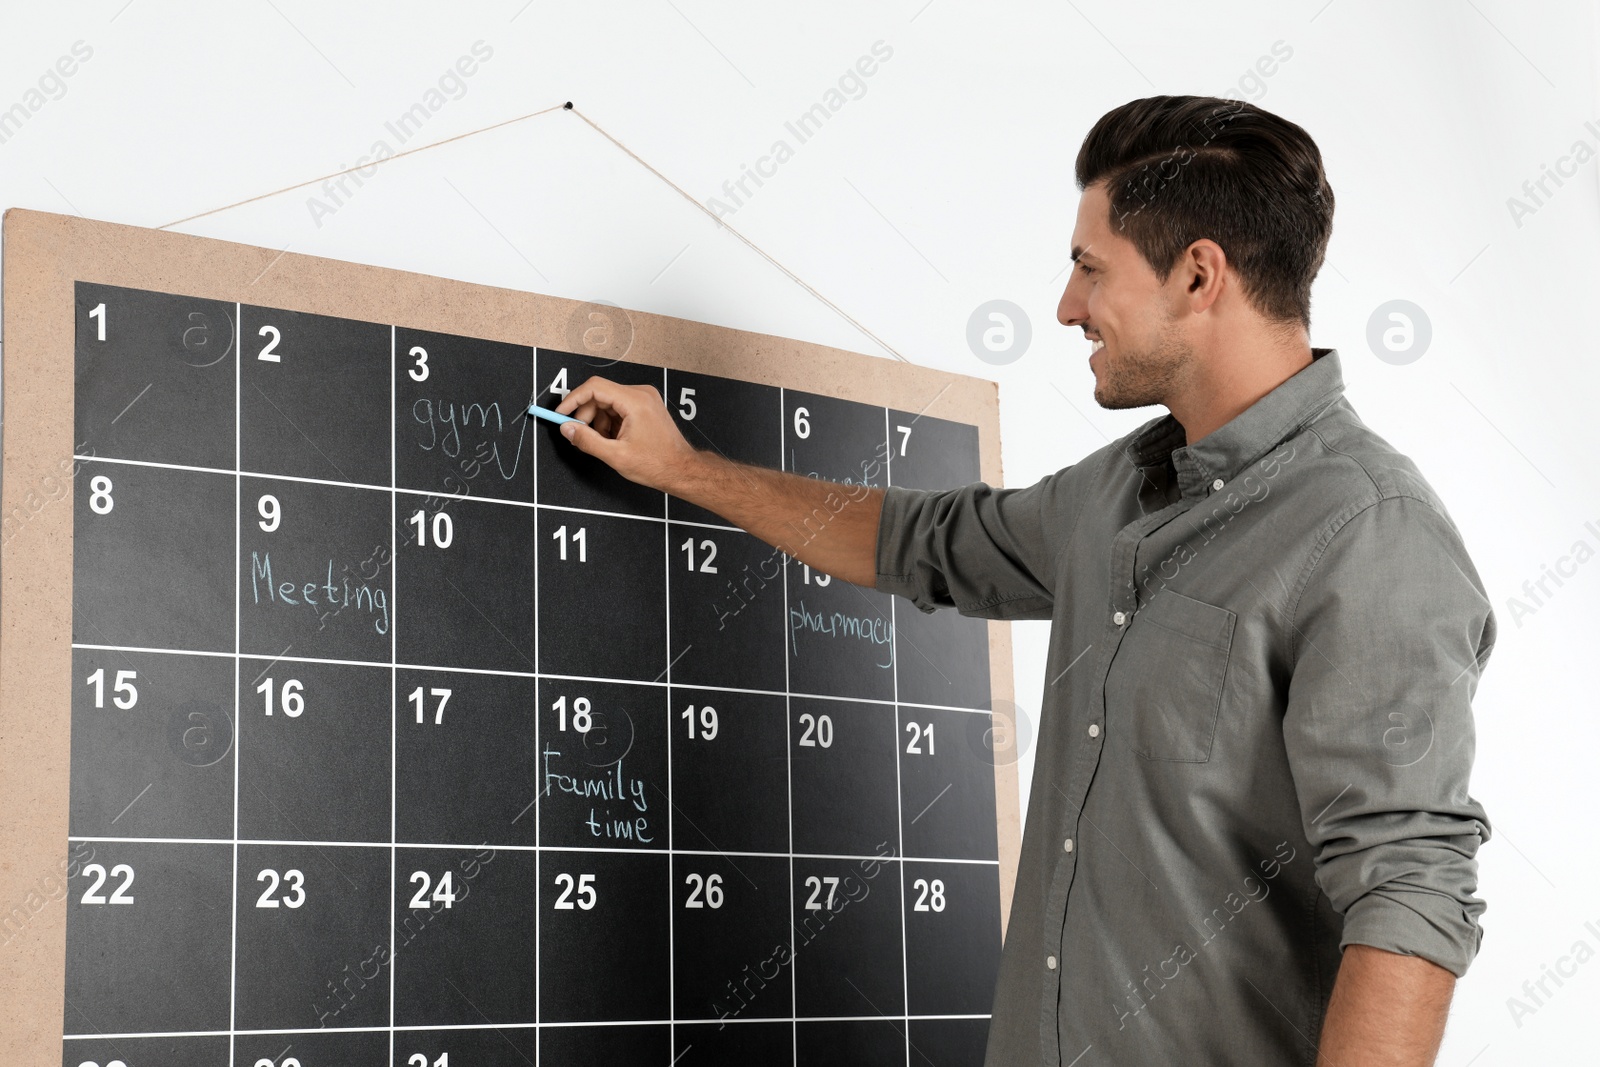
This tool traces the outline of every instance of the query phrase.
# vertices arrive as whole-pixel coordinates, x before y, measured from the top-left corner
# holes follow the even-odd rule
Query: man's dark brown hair
[[[1198,96],[1157,96],[1131,101],[1105,114],[1086,136],[1076,160],[1076,181],[1080,190],[1103,180],[1108,195],[1112,228],[1130,240],[1164,282],[1189,244],[1201,238],[1216,241],[1238,273],[1246,296],[1267,319],[1310,327],[1310,287],[1323,261],[1332,226],[1334,200],[1316,144],[1302,127],[1244,101]]]

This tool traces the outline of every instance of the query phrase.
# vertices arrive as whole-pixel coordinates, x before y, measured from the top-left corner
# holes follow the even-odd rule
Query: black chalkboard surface
[[[591,374],[658,387],[691,443],[738,459],[843,482],[935,488],[979,479],[977,428],[924,415],[715,376],[320,315],[81,282],[76,285],[75,440],[93,443],[74,482],[69,848],[81,853],[67,899],[63,1064],[130,1067],[545,1064],[981,1064],[1001,930],[987,624],[909,605],[813,571],[703,510],[625,481],[523,414],[530,401],[551,406]]]

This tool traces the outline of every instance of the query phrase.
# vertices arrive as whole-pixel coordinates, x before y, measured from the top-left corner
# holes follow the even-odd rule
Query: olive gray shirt
[[[1475,852],[1491,832],[1485,811],[1468,793],[1474,745],[1471,699],[1496,637],[1495,616],[1457,528],[1415,464],[1365,425],[1345,398],[1337,352],[1316,348],[1313,361],[1227,424],[1191,445],[1170,413],[1026,488],[887,489],[876,550],[877,588],[909,598],[924,612],[952,606],[965,616],[1052,621],[1030,801],[989,1038],[989,1065],[1311,1064],[1344,945],[1359,943],[1427,959],[1461,976],[1481,943]]]

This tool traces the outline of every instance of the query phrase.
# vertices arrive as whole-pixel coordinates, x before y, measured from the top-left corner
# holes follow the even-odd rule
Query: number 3
[[[414,380],[420,382],[424,381],[429,377],[428,354],[425,349],[419,346],[415,346],[410,349],[409,355],[415,357],[415,365],[408,370],[408,375]]]

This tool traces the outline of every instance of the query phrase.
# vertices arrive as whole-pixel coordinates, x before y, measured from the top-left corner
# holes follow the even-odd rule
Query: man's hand
[[[1357,943],[1346,946],[1323,1027],[1317,1067],[1431,1067],[1436,1061],[1456,976],[1431,961]]]
[[[598,457],[629,480],[666,492],[673,492],[699,454],[685,439],[665,406],[660,391],[649,385],[627,386],[597,376],[591,377],[570,392],[554,410],[589,423],[588,427],[564,422],[559,430],[581,451]]]
[[[593,376],[571,391],[555,410],[590,423],[586,426],[566,422],[559,428],[577,448],[604,461],[626,478],[703,507],[818,571],[870,588],[876,584],[875,551],[884,490],[857,484],[847,485],[730,460],[713,451],[699,451],[689,444],[678,429],[657,390],[648,385],[627,386]]]

